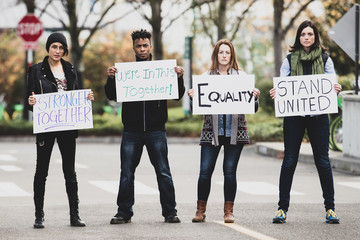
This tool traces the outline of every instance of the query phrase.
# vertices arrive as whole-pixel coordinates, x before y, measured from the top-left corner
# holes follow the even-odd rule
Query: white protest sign
[[[273,78],[274,88],[276,88],[276,96],[274,100],[275,106],[275,116],[278,117],[292,116],[309,115],[334,113],[338,113],[337,99],[337,95],[333,84],[337,82],[337,78],[336,74],[320,74],[316,75],[308,75],[284,77],[277,77]]]
[[[93,128],[92,107],[91,101],[86,98],[91,89],[84,89],[84,90],[64,91],[34,95],[36,99],[36,103],[33,107],[33,133],[39,133],[70,130],[90,128]]]
[[[117,99],[118,102],[140,101],[150,100],[171,99],[178,99],[178,89],[177,74],[174,69],[176,65],[176,60],[160,60],[158,61],[146,61],[122,63],[114,63],[117,70],[115,76]]]
[[[254,75],[248,75],[244,73],[239,75],[193,75],[193,82],[194,95],[193,100],[193,114],[255,114],[255,99],[252,94],[255,84],[255,80]]]

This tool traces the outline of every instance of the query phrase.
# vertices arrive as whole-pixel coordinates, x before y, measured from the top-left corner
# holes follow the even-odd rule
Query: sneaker
[[[337,224],[339,223],[339,219],[336,214],[332,209],[328,209],[330,210],[327,210],[326,215],[326,223],[333,224]]]
[[[170,215],[166,217],[165,218],[165,222],[168,223],[180,223],[180,219],[175,215]]]
[[[279,209],[276,214],[276,215],[273,219],[273,223],[285,223],[286,221],[287,214],[284,210],[280,209]]]
[[[124,217],[118,213],[111,219],[110,224],[116,224],[131,223],[131,218],[128,218]]]

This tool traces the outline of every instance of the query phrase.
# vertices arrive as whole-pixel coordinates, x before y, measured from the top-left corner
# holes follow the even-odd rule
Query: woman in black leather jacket
[[[70,209],[70,222],[71,226],[84,227],[85,223],[80,219],[78,211],[78,186],[75,168],[76,139],[78,135],[77,130],[71,130],[69,131],[64,131],[41,133],[36,135],[37,158],[36,163],[36,169],[33,186],[34,191],[35,219],[34,228],[44,228],[44,215],[43,208],[44,202],[45,184],[48,173],[50,159],[55,140],[57,139],[62,158],[62,165],[66,186],[66,190],[68,197]],[[46,44],[46,49],[49,54],[45,57],[43,61],[30,67],[27,74],[27,92],[28,100],[25,105],[32,111],[36,101],[34,94],[41,94],[54,92],[75,90],[79,89],[78,84],[78,80],[75,68],[72,64],[62,59],[62,57],[68,54],[67,42],[65,36],[60,33],[52,33],[48,38]],[[87,96],[87,100],[95,100],[91,91]]]

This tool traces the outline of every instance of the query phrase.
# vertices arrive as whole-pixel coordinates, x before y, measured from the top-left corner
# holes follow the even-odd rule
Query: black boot
[[[84,221],[82,221],[79,215],[78,208],[78,200],[74,201],[70,201],[69,199],[70,209],[70,220],[71,226],[80,227],[85,227],[86,225]]]
[[[68,195],[70,212],[70,222],[71,226],[80,227],[84,227],[86,226],[84,220],[83,222],[79,216],[78,207],[79,202],[78,197],[78,186],[76,177],[76,173],[74,173],[74,175],[67,181],[66,182],[66,190]]]
[[[44,223],[43,225],[44,219],[43,205],[44,199],[42,198],[34,198],[35,208],[35,217],[34,228],[44,228]]]

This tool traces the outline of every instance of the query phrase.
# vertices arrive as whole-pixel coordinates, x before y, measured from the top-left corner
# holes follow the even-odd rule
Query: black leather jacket
[[[167,105],[167,100],[154,100],[152,101],[147,101],[125,102],[122,103],[122,120],[124,127],[124,131],[146,131],[165,130],[165,124],[168,118]],[[105,87],[105,91],[106,95],[109,100],[116,100],[116,92],[115,79],[110,78],[108,77]],[[178,90],[179,98],[176,100],[180,100],[184,94],[185,90],[183,78],[181,76],[178,80]]]
[[[27,73],[27,88],[25,105],[28,109],[32,111],[33,107],[29,105],[27,100],[30,95],[34,92],[35,94],[39,94],[57,92],[58,90],[57,84],[49,65],[48,60],[48,55],[43,60],[43,61],[34,65],[30,67]],[[78,79],[76,71],[73,65],[65,60],[61,59],[61,63],[63,67],[64,72],[67,83],[67,91],[79,89],[78,84]],[[73,132],[75,137],[77,137],[77,130],[72,130],[68,132]]]

